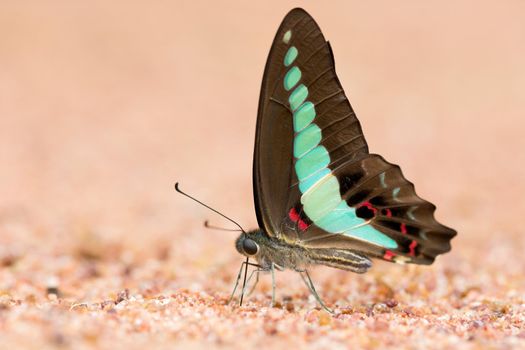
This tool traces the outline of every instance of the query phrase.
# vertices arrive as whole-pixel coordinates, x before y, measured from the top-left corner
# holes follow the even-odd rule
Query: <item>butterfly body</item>
[[[289,243],[283,240],[271,236],[260,229],[243,233],[236,239],[236,249],[241,254],[255,259],[259,268],[264,271],[270,271],[272,267],[278,270],[289,269],[298,272],[304,272],[309,267],[313,265],[324,265],[352,271],[359,273],[363,273],[372,266],[371,261],[365,256],[354,251],[337,249],[321,248],[306,248],[294,243]]]

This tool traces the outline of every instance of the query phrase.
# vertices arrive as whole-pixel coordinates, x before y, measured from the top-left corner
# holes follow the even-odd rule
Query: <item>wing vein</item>
[[[290,106],[288,106],[284,103],[272,97],[270,97],[269,100],[282,106],[285,108],[291,113],[291,111],[289,107]]]
[[[329,95],[324,97],[322,100],[316,102],[315,105],[318,106],[325,102],[329,99],[340,94],[343,94],[344,96],[344,91],[342,89],[338,89],[340,90],[336,91]]]
[[[337,150],[354,141],[360,138],[363,138],[363,136],[364,135],[361,134],[357,135],[345,142],[340,144],[335,148],[330,150],[330,152],[336,151]]]

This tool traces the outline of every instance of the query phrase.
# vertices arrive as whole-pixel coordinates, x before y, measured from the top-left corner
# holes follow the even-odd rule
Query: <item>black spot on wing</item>
[[[360,218],[367,220],[368,220],[374,217],[375,216],[375,212],[371,209],[365,206],[362,206],[356,209],[356,215]]]
[[[377,196],[370,199],[370,203],[375,206],[386,206],[387,204],[387,200],[382,196]]]
[[[351,189],[363,178],[365,174],[361,171],[357,171],[355,172],[343,175],[339,180],[340,183],[341,193],[345,193],[349,191]]]
[[[349,197],[346,201],[349,206],[355,206],[364,201],[369,196],[372,191],[365,189],[363,190],[362,190]]]

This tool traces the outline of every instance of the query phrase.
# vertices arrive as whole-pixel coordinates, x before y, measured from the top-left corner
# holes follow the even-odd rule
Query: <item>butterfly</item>
[[[314,19],[303,9],[295,8],[286,15],[276,34],[268,56],[261,89],[257,120],[253,169],[253,187],[258,229],[241,233],[236,242],[236,250],[246,257],[237,277],[236,289],[244,267],[244,281],[241,296],[241,305],[247,281],[262,271],[270,271],[274,280],[274,271],[288,269],[299,272],[306,284],[323,308],[331,312],[319,296],[308,273],[308,268],[313,265],[322,265],[363,274],[372,267],[371,257],[401,264],[432,264],[437,255],[451,250],[450,241],[457,232],[437,222],[434,217],[435,206],[416,195],[413,184],[406,180],[398,166],[390,163],[378,154],[370,154],[359,122],[345,94],[336,74],[332,50]],[[249,265],[257,267],[247,279],[247,269]],[[273,286],[272,303],[275,299],[275,282]],[[256,263],[249,263],[251,257]]]

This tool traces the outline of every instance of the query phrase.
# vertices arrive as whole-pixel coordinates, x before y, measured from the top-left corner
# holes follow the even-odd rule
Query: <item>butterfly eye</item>
[[[254,255],[258,253],[259,247],[255,241],[249,238],[245,238],[243,242],[243,249],[245,253],[249,255]]]

